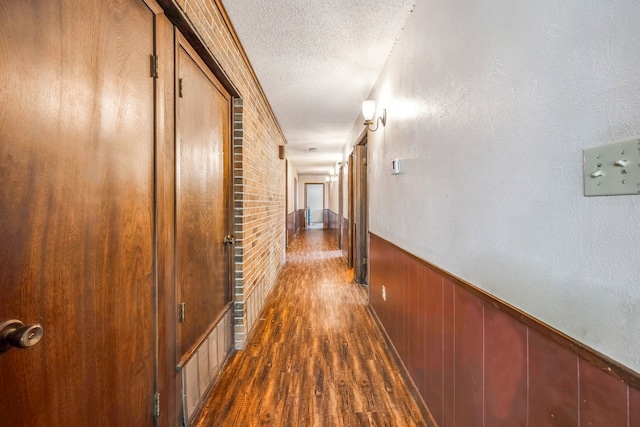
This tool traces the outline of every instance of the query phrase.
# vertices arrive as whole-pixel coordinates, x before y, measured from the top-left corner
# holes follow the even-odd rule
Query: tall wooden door
[[[12,348],[0,353],[0,426],[147,426],[153,424],[154,361],[153,332],[154,252],[154,83],[150,73],[150,57],[154,48],[154,14],[140,1],[21,0],[0,2],[0,324],[15,318],[27,324],[40,324],[45,332],[41,341],[29,349]]]
[[[183,363],[202,341],[231,302],[229,269],[231,246],[224,243],[229,229],[229,159],[230,97],[186,42],[181,42],[178,51],[178,82],[179,92],[177,110],[177,141],[176,198],[177,292],[182,314],[178,331],[179,358]]]
[[[355,277],[356,283],[365,285],[368,284],[368,190],[367,167],[367,139],[354,147],[355,160],[354,171],[354,189],[353,193],[354,201],[354,209],[355,229],[354,236],[355,254],[354,261]]]

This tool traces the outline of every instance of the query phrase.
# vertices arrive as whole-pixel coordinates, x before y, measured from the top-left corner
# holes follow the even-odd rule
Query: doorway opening
[[[305,205],[306,209],[305,214],[305,223],[307,228],[324,228],[324,200],[325,196],[324,193],[325,185],[322,183],[305,183]]]
[[[356,283],[366,286],[368,285],[369,270],[368,255],[369,242],[368,217],[368,175],[367,171],[368,143],[366,131],[360,138],[355,146],[350,159],[353,165],[350,170],[349,193],[350,201],[350,241],[351,249],[350,256],[354,270]]]

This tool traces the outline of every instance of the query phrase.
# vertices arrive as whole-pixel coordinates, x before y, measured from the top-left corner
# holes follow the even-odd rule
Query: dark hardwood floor
[[[427,426],[419,409],[405,383],[386,343],[367,309],[366,293],[362,287],[353,283],[352,271],[348,270],[329,233],[322,230],[303,230],[291,243],[286,264],[243,351],[234,354],[213,390],[196,425],[201,426]]]

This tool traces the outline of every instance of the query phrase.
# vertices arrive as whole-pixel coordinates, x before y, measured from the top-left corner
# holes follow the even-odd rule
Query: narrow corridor
[[[244,350],[234,355],[214,388],[197,425],[202,426],[365,426],[426,426],[422,415],[402,377],[385,341],[375,324],[367,308],[366,294],[360,286],[353,283],[353,278],[328,232],[316,229],[301,232],[292,242],[285,265]]]

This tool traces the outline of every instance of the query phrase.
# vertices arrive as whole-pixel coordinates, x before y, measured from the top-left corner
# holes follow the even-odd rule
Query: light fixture
[[[362,103],[362,114],[365,120],[364,125],[368,127],[369,131],[374,132],[378,130],[379,124],[381,122],[383,126],[386,125],[386,109],[383,109],[380,117],[378,117],[376,121],[375,119],[376,125],[375,129],[371,129],[371,125],[374,123],[375,107],[375,101],[371,100],[367,100]]]

